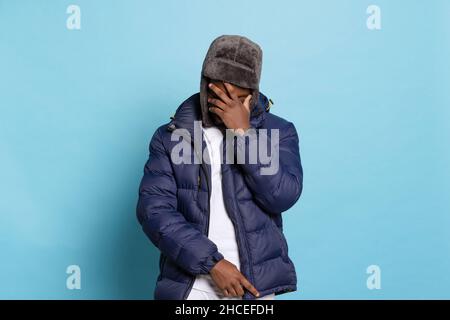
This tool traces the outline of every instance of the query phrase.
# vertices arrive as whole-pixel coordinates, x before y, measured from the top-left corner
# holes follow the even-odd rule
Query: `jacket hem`
[[[282,286],[279,286],[272,288],[259,291],[260,295],[260,297],[262,297],[273,293],[278,296],[279,295],[286,293],[297,291],[297,286],[295,285],[286,285]],[[256,300],[257,298],[253,296],[250,297],[242,300]]]

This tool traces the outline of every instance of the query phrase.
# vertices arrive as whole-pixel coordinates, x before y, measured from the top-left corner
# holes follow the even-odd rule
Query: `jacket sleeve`
[[[258,205],[266,211],[274,214],[278,214],[287,210],[294,205],[301,195],[303,183],[303,173],[299,150],[299,139],[295,127],[292,123],[288,123],[288,125],[280,129],[277,137],[275,139],[273,133],[269,136],[266,131],[253,129],[254,133],[246,134],[242,136],[237,135],[236,142],[236,150],[238,155],[240,151],[243,155],[247,155],[251,152],[250,144],[259,144],[259,140],[264,134],[268,145],[268,149],[271,150],[271,143],[278,146],[274,153],[268,156],[269,161],[261,161],[260,155],[256,156],[256,161],[247,160],[243,163],[239,164],[244,175],[244,179],[250,189],[253,193],[254,198]]]
[[[139,197],[137,207],[137,217],[145,233],[156,247],[180,267],[191,274],[206,274],[211,270],[215,263],[223,258],[222,254],[218,252],[217,246],[202,233],[191,225],[177,209],[177,186],[174,178],[172,166],[168,153],[164,147],[159,129],[153,135],[150,143],[148,160],[144,168],[144,175],[139,187]]]

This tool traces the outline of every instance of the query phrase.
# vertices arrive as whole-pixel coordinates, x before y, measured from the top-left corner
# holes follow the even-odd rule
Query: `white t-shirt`
[[[222,177],[221,170],[223,133],[217,128],[212,127],[208,128],[203,128],[211,165],[211,190],[209,228],[208,238],[216,244],[219,252],[223,255],[225,259],[236,265],[239,270],[240,268],[239,253],[234,226],[226,210],[223,198],[222,187]],[[215,292],[219,291],[209,274],[205,275],[198,275],[194,281],[193,288],[209,292]]]

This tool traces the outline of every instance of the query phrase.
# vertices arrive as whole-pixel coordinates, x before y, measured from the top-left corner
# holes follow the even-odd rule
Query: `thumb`
[[[244,101],[244,106],[249,113],[250,111],[250,101],[252,97],[251,93],[250,95],[248,95]]]

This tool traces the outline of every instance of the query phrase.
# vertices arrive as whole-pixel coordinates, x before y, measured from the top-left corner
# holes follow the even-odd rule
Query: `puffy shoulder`
[[[267,113],[264,125],[265,128],[270,129],[279,129],[280,131],[280,137],[290,136],[292,135],[296,136],[297,135],[297,131],[295,125],[291,122],[283,118],[272,113]]]

